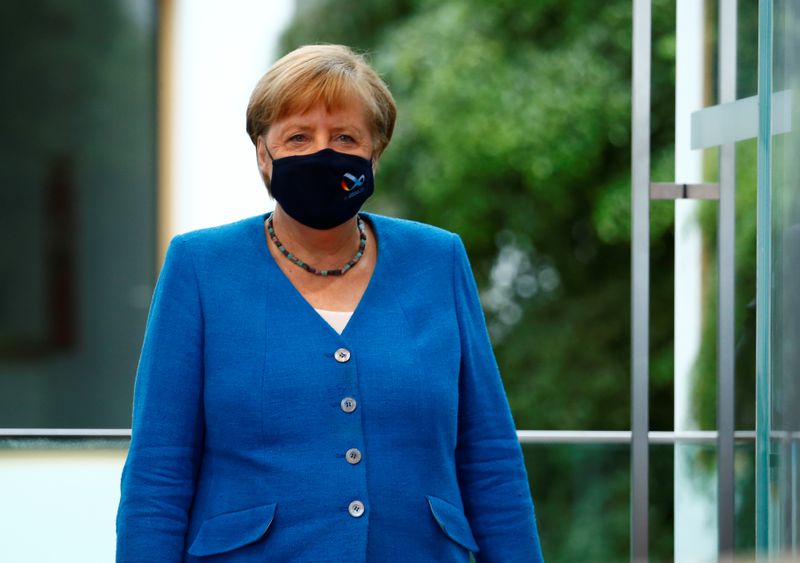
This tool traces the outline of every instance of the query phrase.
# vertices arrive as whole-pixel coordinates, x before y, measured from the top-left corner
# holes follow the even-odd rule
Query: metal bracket
[[[720,188],[718,183],[681,184],[673,183],[650,183],[650,200],[657,200],[697,199],[701,200],[719,200]]]

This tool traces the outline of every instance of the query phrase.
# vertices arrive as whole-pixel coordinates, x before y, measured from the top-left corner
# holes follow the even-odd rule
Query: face
[[[356,155],[373,161],[373,169],[375,164],[372,134],[362,105],[357,103],[350,104],[335,110],[327,111],[323,103],[311,107],[306,113],[286,116],[272,124],[266,136],[259,137],[257,141],[257,151],[259,168],[267,178],[271,178],[272,160],[288,156],[311,154],[329,147],[339,152]]]

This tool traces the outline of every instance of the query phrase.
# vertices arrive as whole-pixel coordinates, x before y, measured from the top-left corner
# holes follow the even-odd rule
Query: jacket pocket
[[[205,520],[188,551],[189,555],[204,556],[224,553],[245,546],[258,540],[266,533],[273,521],[277,504],[269,504],[232,512],[223,513]]]
[[[426,495],[432,515],[443,531],[449,538],[458,544],[471,551],[477,553],[479,549],[471,531],[469,524],[463,510],[446,501],[434,496]]]

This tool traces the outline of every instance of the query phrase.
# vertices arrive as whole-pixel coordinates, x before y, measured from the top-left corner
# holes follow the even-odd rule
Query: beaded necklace
[[[320,270],[309,265],[296,256],[289,252],[276,236],[273,226],[273,215],[270,215],[267,221],[267,229],[271,240],[282,254],[294,264],[313,274],[321,276],[339,276],[343,275],[353,267],[362,258],[366,244],[367,238],[364,223],[359,214],[357,216],[357,222],[360,238],[358,250],[352,259],[346,263],[343,267],[338,269]]]

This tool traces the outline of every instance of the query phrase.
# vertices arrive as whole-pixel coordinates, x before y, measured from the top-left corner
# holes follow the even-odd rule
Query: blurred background
[[[166,246],[174,234],[259,214],[271,208],[243,123],[247,99],[258,78],[277,57],[304,43],[344,43],[364,52],[387,82],[399,105],[396,136],[381,160],[370,211],[423,221],[460,233],[470,254],[498,362],[523,444],[545,557],[552,562],[629,560],[631,554],[631,198],[632,0],[492,0],[239,0],[223,3],[206,0],[33,0],[0,6],[0,75],[3,86],[0,129],[0,430],[0,561],[107,561],[113,559],[114,520],[130,420],[133,382],[150,300]],[[684,139],[692,112],[719,105],[720,5],[732,6],[735,17],[735,99],[761,103],[762,113],[734,108],[742,122],[753,121],[753,135],[735,138],[735,288],[733,317],[735,369],[735,554],[794,552],[800,549],[797,398],[800,361],[797,356],[798,190],[798,2],[791,0],[652,0],[649,173],[654,182],[719,182],[719,148],[692,150]],[[718,357],[718,201],[653,201],[649,208],[649,429],[654,436],[649,451],[649,558],[654,561],[717,561],[718,551],[716,452]],[[768,120],[772,92],[784,92],[791,113]],[[771,314],[758,325],[756,303]]]

